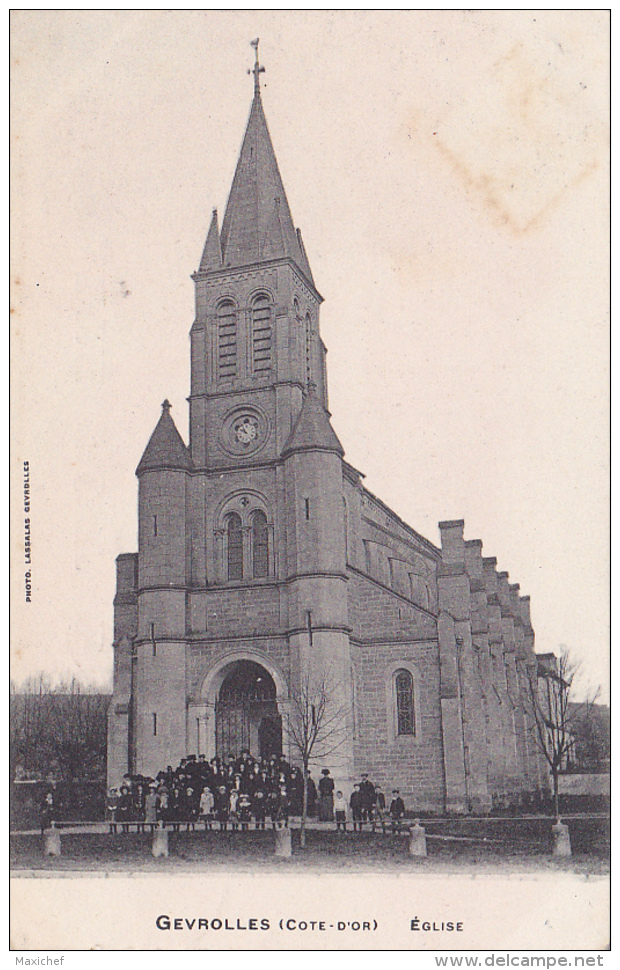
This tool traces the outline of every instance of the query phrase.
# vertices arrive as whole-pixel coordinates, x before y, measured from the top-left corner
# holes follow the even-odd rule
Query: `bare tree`
[[[13,780],[19,768],[27,774],[44,778],[51,774],[57,775],[66,780],[102,777],[105,771],[106,739],[106,714],[110,696],[94,688],[81,685],[74,677],[69,684],[63,683],[54,687],[42,673],[19,686],[11,683],[10,712],[10,772]]]
[[[61,776],[69,781],[79,777],[96,777],[105,774],[106,742],[107,723],[106,718],[109,697],[81,684],[74,677],[68,685],[61,685],[56,693],[57,701],[50,710],[49,726],[54,742],[54,752]]]
[[[43,673],[35,677],[31,677],[19,686],[12,681],[10,687],[10,709],[9,713],[10,735],[9,763],[11,781],[19,769],[28,772],[37,770],[40,759],[45,756],[48,734],[46,729],[47,713],[47,698],[53,688]]]
[[[589,772],[599,772],[609,769],[610,759],[610,731],[609,710],[608,706],[600,705],[589,698],[582,704],[578,705],[578,709],[575,713],[572,729],[574,737],[574,759],[578,770]]]
[[[534,721],[540,750],[549,766],[552,779],[554,814],[559,818],[559,776],[570,760],[574,743],[573,729],[583,708],[588,704],[593,704],[601,688],[598,688],[595,695],[582,703],[575,704],[571,698],[575,679],[579,672],[580,664],[574,661],[568,650],[563,650],[559,657],[552,653],[539,655],[536,675],[530,679],[528,695],[524,702],[525,709]]]
[[[313,674],[309,672],[302,674],[298,686],[291,692],[289,712],[283,720],[283,729],[291,748],[301,761],[303,770],[303,799],[300,834],[300,843],[303,848],[306,844],[306,826],[308,814],[308,788],[309,768],[310,762],[325,761],[340,749],[348,737],[349,712],[340,701],[341,693],[339,684],[329,671]]]

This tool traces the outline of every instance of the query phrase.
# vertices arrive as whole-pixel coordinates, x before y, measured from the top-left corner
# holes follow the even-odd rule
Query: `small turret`
[[[148,443],[136,470],[136,474],[139,478],[146,470],[169,469],[179,469],[188,470],[193,468],[193,462],[170,414],[171,403],[166,399],[162,404],[162,414]]]
[[[217,209],[214,208],[211,222],[204,248],[199,268],[199,272],[206,272],[218,270],[222,268],[222,254],[220,237],[218,223]]]
[[[330,423],[330,416],[317,396],[315,384],[311,382],[308,387],[308,392],[304,399],[300,413],[289,437],[282,451],[282,457],[285,458],[294,453],[309,451],[316,451],[333,452],[343,457],[344,450]]]
[[[140,482],[139,491],[139,574],[141,587],[170,583],[184,584],[186,579],[186,499],[187,473],[194,468],[191,458],[170,414],[170,403],[166,399],[162,405],[162,414],[142,456],[136,472]]]

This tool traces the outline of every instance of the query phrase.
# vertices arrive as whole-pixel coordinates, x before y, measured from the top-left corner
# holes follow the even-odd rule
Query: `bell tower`
[[[299,228],[295,229],[261,102],[260,75],[265,71],[258,61],[258,42],[254,42],[256,61],[251,72],[254,76],[254,97],[221,229],[215,209],[198,269],[193,275],[196,295],[196,311],[191,338],[190,451],[195,467],[213,470],[243,462],[263,462],[277,459],[291,433],[310,382],[315,384],[320,401],[326,406],[325,349],[319,334],[319,307],[323,299],[316,289]]]
[[[211,756],[249,746],[253,753],[290,747],[286,718],[304,677],[318,680],[328,672],[334,683],[332,703],[342,710],[342,744],[329,762],[337,779],[352,775],[353,743],[346,723],[350,709],[350,653],[344,523],[343,451],[327,412],[326,352],[319,331],[320,294],[316,288],[300,232],[294,225],[262,106],[260,80],[263,73],[255,41],[253,100],[222,224],[214,210],[197,271],[193,275],[196,308],[191,333],[190,441],[186,448],[165,401],[160,419],[139,464],[139,546],[137,558],[119,564],[116,700],[111,714],[110,773],[115,776],[127,762],[146,775],[193,752]]]

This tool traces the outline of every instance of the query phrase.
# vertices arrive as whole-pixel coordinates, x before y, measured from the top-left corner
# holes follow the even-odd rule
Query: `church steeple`
[[[254,76],[254,94],[248,122],[224,217],[219,241],[224,268],[254,265],[263,261],[289,257],[310,283],[315,284],[299,231],[295,229],[267,125],[261,99],[259,78],[264,69],[258,62],[258,41],[254,41],[256,61],[251,72]],[[216,268],[213,257],[206,261],[208,239],[199,271],[207,272]],[[212,235],[213,223],[208,235]]]
[[[297,421],[311,381],[316,385],[316,399],[305,409],[304,418],[292,443],[295,453],[310,445],[337,451],[341,447],[328,427],[325,349],[320,337],[319,312],[322,299],[315,286],[299,230],[294,225],[262,107],[260,81],[264,70],[258,59],[258,41],[252,43],[257,55],[252,69],[254,96],[221,228],[214,210],[198,270],[193,276],[196,287],[196,312],[191,335],[190,448],[194,469],[227,467],[254,462],[278,461]]]

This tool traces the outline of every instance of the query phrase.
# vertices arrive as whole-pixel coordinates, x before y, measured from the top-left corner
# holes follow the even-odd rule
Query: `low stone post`
[[[153,857],[158,858],[160,857],[167,858],[169,854],[168,841],[168,829],[164,829],[160,822],[153,830],[152,853]]]
[[[288,827],[276,829],[275,855],[282,858],[290,858],[292,855],[292,846],[291,831]]]
[[[558,857],[568,857],[572,856],[572,851],[568,826],[562,823],[561,819],[558,817],[555,824],[552,827],[553,846],[552,855]]]
[[[44,853],[47,856],[61,856],[61,841],[60,832],[56,829],[54,821],[52,821],[49,829],[45,830]]]
[[[413,825],[409,828],[410,835],[409,852],[412,857],[427,857],[426,831],[421,825],[419,819],[415,819]]]

